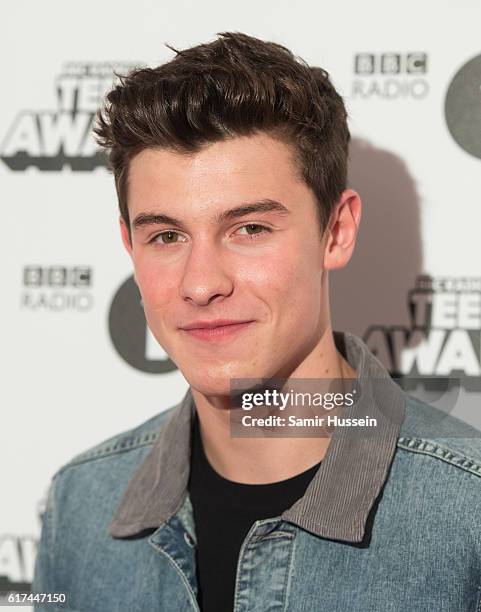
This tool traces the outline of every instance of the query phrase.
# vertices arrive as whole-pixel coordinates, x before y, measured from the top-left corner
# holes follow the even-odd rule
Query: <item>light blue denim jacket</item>
[[[365,402],[389,415],[379,436],[357,439],[346,428],[335,431],[322,464],[303,498],[280,516],[255,522],[242,544],[238,562],[233,612],[481,612],[481,449],[480,432],[402,392],[363,343],[353,335],[336,333],[336,343],[361,378],[383,377],[384,389],[365,396]],[[52,478],[35,567],[33,593],[66,593],[66,604],[34,607],[37,611],[58,609],[79,612],[192,612],[199,609],[196,599],[195,525],[187,489],[190,451],[189,431],[193,407],[190,389],[179,405],[84,452],[59,469]]]

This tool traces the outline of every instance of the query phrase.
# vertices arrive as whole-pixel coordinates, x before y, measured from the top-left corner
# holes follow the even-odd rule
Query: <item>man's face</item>
[[[325,242],[321,237],[314,194],[296,174],[290,146],[261,133],[209,145],[197,154],[189,156],[161,150],[146,149],[132,159],[129,172],[128,204],[132,231],[132,247],[128,242],[127,231],[122,222],[123,240],[133,259],[136,280],[141,294],[147,322],[153,334],[182,372],[189,384],[204,395],[225,395],[229,393],[231,378],[261,378],[282,375],[287,367],[293,369],[313,350],[320,337],[325,314],[321,291]],[[209,329],[203,326],[217,324],[217,328]],[[238,325],[218,325],[236,321]],[[238,209],[249,204],[253,209]]]

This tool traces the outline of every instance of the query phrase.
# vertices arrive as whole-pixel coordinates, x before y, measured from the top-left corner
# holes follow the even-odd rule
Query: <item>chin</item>
[[[180,368],[189,385],[204,395],[230,395],[231,391],[231,382],[237,379],[258,379],[264,377],[259,372],[260,368],[250,363],[245,364],[233,363],[214,364],[210,365],[204,363],[198,367],[189,367],[185,369]]]

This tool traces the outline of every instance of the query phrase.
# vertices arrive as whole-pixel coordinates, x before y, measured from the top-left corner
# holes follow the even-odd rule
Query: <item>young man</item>
[[[421,610],[456,612],[479,609],[481,598],[481,447],[476,430],[404,394],[360,339],[351,334],[332,331],[329,312],[328,271],[347,265],[356,240],[362,207],[358,194],[345,186],[349,136],[344,105],[324,71],[297,60],[286,48],[239,33],[223,33],[213,42],[182,51],[164,66],[132,72],[109,94],[95,133],[109,153],[119,199],[121,236],[133,263],[148,325],[191,386],[180,404],[74,458],[53,476],[38,554],[33,591],[66,594],[66,609],[88,611],[277,611],[374,612]],[[357,381],[361,398],[345,410],[348,417],[377,413],[380,417],[375,435],[362,435],[348,427],[337,427],[328,435],[295,436],[231,435],[232,382],[246,380]]]

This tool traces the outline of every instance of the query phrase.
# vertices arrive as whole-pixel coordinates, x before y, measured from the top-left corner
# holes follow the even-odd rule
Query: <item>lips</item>
[[[207,329],[207,330],[222,327],[247,323],[252,321],[240,320],[235,320],[219,319],[212,321],[199,321],[190,323],[186,325],[180,326],[180,329],[186,330]]]
[[[198,321],[190,323],[181,327],[181,331],[190,337],[196,340],[211,342],[220,342],[229,340],[248,328],[255,321],[214,320],[216,321]]]

